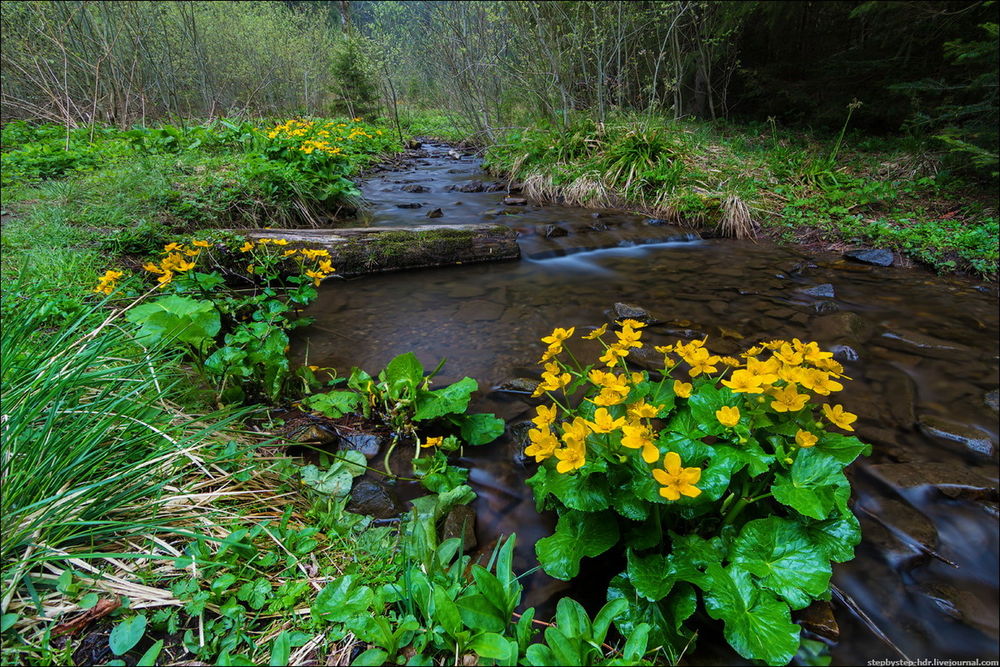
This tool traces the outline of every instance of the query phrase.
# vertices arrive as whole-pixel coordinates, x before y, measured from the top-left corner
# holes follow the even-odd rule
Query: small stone
[[[869,321],[855,313],[848,311],[843,311],[819,317],[813,321],[812,327],[816,340],[829,344],[840,342],[860,348],[864,342],[871,338],[874,332],[874,327]]]
[[[453,149],[447,152],[447,156],[452,159],[456,160],[460,160],[462,158],[462,154],[457,151]]]
[[[475,532],[476,524],[476,515],[473,509],[467,505],[457,505],[450,510],[445,519],[441,531],[441,541],[453,538],[462,538],[462,552],[474,549],[478,543]]]
[[[805,274],[809,270],[818,268],[818,266],[811,262],[805,261],[794,264],[788,271],[789,275],[798,277]]]
[[[553,224],[549,224],[544,229],[544,236],[547,238],[563,237],[568,235],[568,231],[564,228]]]
[[[406,148],[411,150],[420,149],[423,144],[419,140],[413,139],[408,139],[405,145]]]
[[[950,498],[961,498],[971,500],[997,500],[997,483],[981,475],[973,468],[969,466],[933,462],[915,463],[890,463],[870,465],[868,470],[898,488],[909,488],[926,485],[933,486]]]
[[[405,185],[401,190],[405,192],[412,193],[422,193],[429,192],[429,188],[425,186],[413,184]]]
[[[422,207],[421,203],[412,202],[412,203],[397,204],[397,207],[403,209],[417,209]]]
[[[377,519],[384,519],[396,517],[401,513],[400,507],[388,490],[381,485],[371,481],[362,479],[356,483],[351,492],[351,499],[347,508],[350,512],[371,516]]]
[[[427,218],[439,218],[443,216],[442,208],[437,208],[428,212],[426,215]]]
[[[371,460],[379,454],[383,442],[383,438],[377,435],[371,434],[353,434],[340,437],[340,449],[357,451],[363,454],[367,459]]]
[[[481,181],[476,180],[455,187],[453,190],[464,193],[476,193],[483,192],[484,186]]]
[[[657,218],[650,218],[645,220],[645,224],[652,226],[660,226],[672,224],[668,220]]]
[[[590,218],[597,219],[603,217],[603,214],[600,212],[594,212],[590,214]]]
[[[834,313],[839,311],[840,307],[836,302],[828,300],[824,300],[814,303],[813,308],[816,313],[821,315]]]
[[[975,427],[930,415],[920,417],[920,428],[926,435],[959,443],[972,451],[991,456],[997,450],[989,434]]]
[[[827,283],[808,288],[804,288],[797,291],[808,296],[827,298],[835,298],[835,292],[832,284]]]
[[[817,600],[805,608],[794,613],[795,619],[803,628],[829,640],[836,641],[839,637],[840,632],[830,602],[823,600]]]
[[[540,382],[536,379],[516,377],[506,380],[496,388],[502,391],[532,394],[537,388]]]
[[[503,204],[510,206],[523,206],[527,204],[527,200],[523,198],[513,197],[507,197],[503,199]]]
[[[860,357],[857,351],[852,347],[848,345],[832,345],[829,349],[833,354],[833,358],[837,361],[842,363],[847,362],[853,362],[858,361]]]
[[[620,302],[616,302],[613,307],[614,316],[616,320],[632,319],[649,324],[657,321],[647,310],[638,306],[628,304]]]
[[[320,424],[312,423],[307,426],[287,436],[286,439],[291,441],[318,444],[331,444],[337,441],[337,434],[333,431]]]
[[[995,412],[1000,410],[1000,391],[995,389],[984,395],[984,404]]]
[[[609,227],[603,222],[599,221],[595,221],[586,226],[590,231],[606,231]]]
[[[843,256],[848,259],[866,264],[887,267],[892,265],[894,261],[894,256],[891,251],[882,249],[859,249],[845,252]]]

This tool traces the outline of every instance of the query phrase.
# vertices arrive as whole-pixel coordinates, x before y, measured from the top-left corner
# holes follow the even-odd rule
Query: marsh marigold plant
[[[628,567],[610,581],[607,598],[629,600],[629,611],[615,622],[626,637],[646,624],[651,641],[678,656],[696,634],[687,624],[700,604],[711,618],[724,621],[727,641],[745,658],[785,665],[799,648],[799,626],[791,622],[790,611],[828,597],[832,562],[849,561],[860,538],[859,524],[847,505],[851,489],[842,469],[869,448],[848,434],[856,417],[831,399],[847,379],[841,365],[815,342],[772,340],[750,347],[737,358],[714,354],[704,339],[654,347],[664,362],[656,372],[631,368],[629,353],[646,345],[643,323],[626,319],[609,332],[607,324],[581,337],[601,345],[594,362],[583,364],[570,351],[576,328],[557,328],[543,338],[541,381],[533,397],[540,398],[525,452],[540,465],[530,480],[539,508],[554,509],[560,517],[554,535],[538,541],[535,551],[544,570],[554,577],[568,580],[578,575],[581,558],[597,556],[620,544]]]

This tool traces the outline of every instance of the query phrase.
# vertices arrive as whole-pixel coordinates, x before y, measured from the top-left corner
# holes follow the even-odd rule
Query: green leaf
[[[463,630],[462,620],[457,606],[453,600],[449,597],[445,589],[437,585],[433,590],[434,610],[433,620],[441,625],[448,634],[454,638]]]
[[[669,571],[667,560],[664,556],[655,553],[647,556],[639,556],[630,548],[627,552],[627,572],[629,580],[635,588],[638,594],[651,601],[657,601],[668,595],[673,586],[675,580]]]
[[[89,593],[84,595],[79,602],[78,605],[81,609],[91,609],[96,605],[99,600],[99,596],[95,593]]]
[[[431,419],[450,414],[460,414],[465,412],[472,393],[477,390],[478,384],[474,379],[466,377],[459,381],[441,389],[430,391],[420,391],[416,399],[416,409],[413,419],[417,421]]]
[[[615,619],[615,624],[622,636],[629,637],[642,625],[648,626],[649,640],[653,646],[669,646],[668,655],[679,655],[692,638],[692,633],[683,626],[684,621],[694,613],[697,605],[697,595],[690,585],[682,583],[676,586],[667,597],[658,602],[651,602],[639,595],[626,574],[619,574],[610,582],[607,594],[608,601],[621,599],[628,602],[622,614]]]
[[[697,388],[688,400],[692,417],[699,431],[705,435],[719,435],[727,429],[719,421],[715,414],[720,408],[733,402],[728,392],[723,392],[709,384],[704,384]],[[696,437],[697,433],[688,433],[692,437]]]
[[[513,612],[513,605],[509,605],[507,592],[496,577],[484,568],[478,565],[473,565],[471,573],[480,593],[498,610],[504,613]]]
[[[581,642],[578,640],[573,641],[569,638],[557,627],[550,627],[545,630],[544,637],[559,665],[581,665],[585,664],[583,659]]]
[[[569,474],[558,473],[551,464],[539,466],[535,475],[526,481],[533,488],[537,506],[541,508],[546,495],[552,494],[568,508],[586,512],[593,512],[608,508],[610,503],[610,492],[606,475],[596,467],[587,473]]]
[[[783,473],[776,475],[772,490],[775,500],[794,509],[801,514],[816,519],[825,519],[833,509],[837,496],[838,490],[848,484],[842,473],[843,464],[828,453],[814,448],[798,451],[789,475]]]
[[[582,605],[568,597],[563,597],[558,601],[555,622],[561,633],[568,639],[579,638],[588,639],[591,632],[591,625],[589,617]]]
[[[526,654],[526,658],[529,665],[541,667],[553,667],[559,665],[566,664],[557,660],[556,656],[550,648],[544,644],[533,644],[527,647]]]
[[[484,413],[476,413],[462,416],[458,418],[461,428],[461,435],[463,440],[473,447],[490,443],[503,434],[505,429],[505,422],[492,414]]]
[[[612,622],[626,610],[628,603],[622,599],[615,599],[607,602],[596,615],[594,620],[590,638],[592,641],[599,644],[604,642],[609,628]]]
[[[336,462],[326,471],[322,471],[316,466],[311,464],[301,468],[302,482],[320,493],[327,494],[336,498],[346,497],[350,493],[353,483],[353,477],[348,467],[340,462]],[[356,469],[352,465],[352,470]]]
[[[275,639],[272,645],[269,663],[269,667],[283,667],[288,665],[291,647],[290,640],[290,633],[287,631],[282,631]]]
[[[147,620],[144,615],[140,614],[124,620],[116,625],[112,630],[109,637],[109,645],[112,652],[116,655],[123,655],[134,647],[143,638],[147,624]]]
[[[639,623],[629,635],[622,652],[622,658],[626,664],[638,664],[645,654],[647,649],[650,626],[648,623]]]
[[[714,563],[707,568],[708,582],[704,597],[706,610],[711,617],[725,622],[724,635],[731,646],[744,658],[764,661],[773,665],[785,665],[793,658],[799,646],[799,626],[791,622],[789,607],[774,597],[772,593],[758,588],[754,583],[749,572],[736,567],[725,569]]]
[[[317,411],[330,418],[338,418],[358,409],[364,401],[364,396],[354,391],[331,391],[326,393],[314,394],[307,397],[301,402],[310,408]]]
[[[494,606],[484,595],[474,594],[459,598],[456,602],[461,618],[467,627],[478,632],[503,632],[510,617],[505,617],[503,613]]]
[[[130,310],[126,316],[129,321],[139,326],[137,341],[144,345],[150,345],[160,342],[178,342],[198,346],[216,336],[221,328],[220,316],[213,303],[207,300],[199,300],[173,295],[169,295],[150,303],[140,305]]]
[[[352,666],[365,667],[373,667],[388,664],[389,655],[385,650],[374,648],[370,648],[358,655],[351,663]]]
[[[393,388],[399,386],[414,388],[420,383],[423,377],[423,366],[412,352],[408,352],[399,355],[390,361],[380,375],[390,385],[390,393],[395,397],[400,397],[400,393],[393,393]]]
[[[355,450],[342,450],[337,453],[344,470],[349,473],[352,477],[357,477],[363,475],[367,469],[368,461],[364,454]]]
[[[710,564],[720,564],[726,556],[726,547],[719,536],[706,539],[696,535],[688,535],[682,536],[669,532],[672,549],[669,559],[669,573],[677,579],[700,585],[704,579],[704,572]]]
[[[247,603],[251,607],[256,610],[260,610],[264,605],[268,597],[272,590],[272,586],[269,580],[263,577],[260,577],[254,580],[244,583],[237,592],[237,598]]]
[[[856,437],[827,432],[823,432],[814,448],[834,458],[844,466],[850,465],[859,455],[869,456],[871,452],[871,446],[862,442]]]
[[[311,608],[311,616],[333,623],[343,623],[360,614],[367,613],[374,600],[374,596],[371,590],[367,586],[353,587],[353,575],[346,575],[327,585],[317,596]]]
[[[502,661],[509,663],[511,655],[512,651],[516,654],[517,648],[516,642],[512,642],[507,639],[502,635],[496,633],[488,632],[477,635],[468,646],[469,649],[484,658]],[[511,645],[513,643],[513,650]]]
[[[16,622],[19,618],[19,615],[15,613],[9,613],[3,614],[0,618],[0,632],[4,632],[11,628]]]
[[[153,643],[143,654],[139,659],[136,664],[137,667],[153,667],[156,665],[156,661],[164,645],[164,641],[161,639]]]
[[[860,543],[861,539],[860,525],[853,513],[847,510],[826,520],[813,523],[807,523],[804,528],[811,541],[824,551],[828,558],[836,562],[845,562],[854,558],[854,547]]]
[[[792,609],[802,609],[827,591],[832,572],[825,552],[812,542],[802,526],[793,521],[776,517],[752,520],[745,525],[730,550],[729,559],[733,567],[738,567],[755,575],[761,585],[777,594],[788,602]]]
[[[570,510],[559,517],[555,534],[536,542],[536,553],[540,563],[547,574],[558,579],[569,580],[577,575],[581,558],[586,557],[594,557],[606,551],[617,543],[619,535],[617,521],[612,513],[607,512],[589,513]]]

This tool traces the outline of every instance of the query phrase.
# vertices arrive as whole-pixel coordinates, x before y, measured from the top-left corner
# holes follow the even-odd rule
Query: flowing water
[[[448,359],[435,387],[470,375],[481,383],[472,410],[491,411],[513,423],[529,419],[533,404],[526,395],[500,389],[511,378],[537,376],[542,337],[555,326],[585,328],[603,324],[616,301],[642,306],[664,323],[646,329],[647,346],[708,334],[712,350],[732,354],[761,339],[800,337],[834,348],[852,379],[837,399],[858,416],[857,435],[874,446],[874,455],[850,468],[864,539],[853,562],[835,566],[833,582],[841,592],[832,602],[841,637],[832,652],[836,664],[864,664],[872,658],[996,658],[998,634],[997,388],[998,378],[998,314],[996,290],[966,280],[937,277],[921,270],[875,267],[849,262],[834,254],[809,254],[763,242],[708,239],[634,215],[554,206],[503,206],[504,192],[463,193],[451,189],[485,177],[474,157],[449,158],[447,146],[432,146],[406,166],[369,179],[363,191],[370,203],[367,225],[500,222],[518,229],[523,258],[517,262],[471,265],[362,277],[325,286],[309,313],[317,323],[305,330],[298,348],[313,363],[347,372],[353,364],[375,373],[397,354],[412,350],[428,369]],[[526,480],[533,466],[522,462],[514,439],[509,435],[466,456],[477,493],[478,532],[481,544],[513,532],[519,536],[518,570],[531,568],[532,544],[552,530],[551,517],[538,517]],[[527,604],[549,604],[568,586],[537,573],[528,580]],[[598,597],[609,576],[600,563],[585,570],[571,591],[578,597]],[[815,296],[802,291],[832,285],[833,296]],[[429,221],[426,212],[439,208],[443,216]]]

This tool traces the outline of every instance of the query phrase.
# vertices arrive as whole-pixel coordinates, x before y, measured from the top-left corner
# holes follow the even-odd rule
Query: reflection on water
[[[445,214],[434,223],[504,222],[521,232],[522,261],[371,276],[327,285],[309,312],[318,322],[304,331],[298,347],[315,363],[345,372],[354,364],[375,372],[401,351],[414,351],[426,368],[448,358],[437,387],[466,375],[479,379],[482,391],[473,406],[515,422],[525,419],[533,404],[523,395],[491,390],[510,378],[536,376],[542,337],[555,326],[584,328],[602,324],[616,301],[642,306],[664,323],[648,328],[647,347],[697,333],[708,335],[718,351],[731,354],[761,339],[799,337],[835,347],[852,381],[840,397],[846,408],[859,415],[858,435],[875,446],[872,457],[851,469],[865,538],[853,562],[835,567],[834,583],[910,658],[971,658],[998,655],[997,412],[983,398],[998,386],[998,320],[996,292],[963,280],[937,277],[918,270],[871,267],[847,262],[835,255],[810,255],[768,243],[698,238],[684,231],[613,211],[595,218],[591,211],[558,207],[502,206],[503,192],[459,193],[447,189],[483,177],[473,159],[449,160],[433,149],[422,165],[371,180],[364,191],[372,203],[370,225],[425,224],[427,210],[440,207]],[[481,543],[515,531],[519,538],[519,570],[532,568],[532,544],[551,530],[551,523],[538,517],[525,479],[533,472],[517,463],[515,446],[507,437],[467,457],[477,492]],[[835,603],[842,636],[833,657],[841,665],[899,656],[853,613]],[[544,602],[566,586],[537,574],[529,581],[528,604]],[[834,297],[814,297],[800,291],[824,284],[833,285]],[[416,181],[429,192],[402,192],[401,187]],[[421,209],[400,209],[399,203],[422,203]]]

